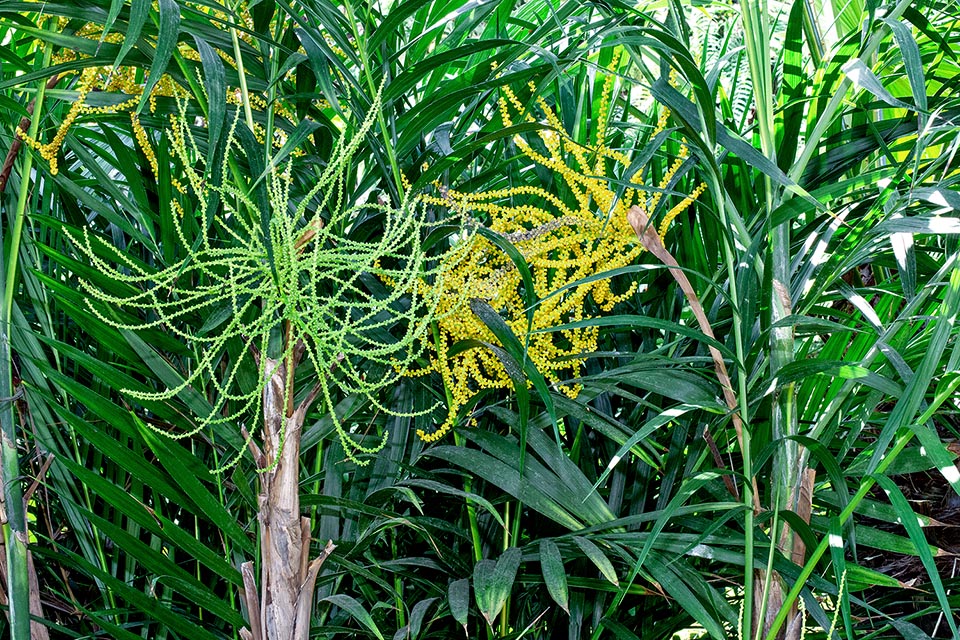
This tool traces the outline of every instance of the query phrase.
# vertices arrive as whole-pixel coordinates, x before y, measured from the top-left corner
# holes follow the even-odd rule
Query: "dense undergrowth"
[[[293,519],[304,527],[293,583],[306,582],[304,638],[823,638],[957,638],[957,541],[950,533],[960,522],[960,347],[957,326],[960,297],[957,97],[960,13],[952,2],[723,3],[517,2],[146,1],[0,2],[2,143],[3,333],[0,340],[0,416],[5,513],[4,629],[18,640],[44,632],[55,638],[272,638],[268,562],[265,489],[278,475],[282,450],[295,451]]]

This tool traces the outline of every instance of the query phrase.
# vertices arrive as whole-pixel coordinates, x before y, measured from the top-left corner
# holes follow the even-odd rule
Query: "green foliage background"
[[[802,599],[807,638],[957,637],[957,545],[948,533],[957,520],[960,357],[956,323],[960,302],[957,94],[960,14],[953,2],[650,3],[477,0],[380,2],[268,1],[242,3],[95,0],[34,3],[0,0],[0,149],[11,149],[17,124],[36,99],[35,137],[50,141],[78,95],[73,69],[124,62],[149,87],[165,75],[189,97],[200,151],[214,153],[237,109],[263,100],[239,119],[297,142],[290,192],[294,202],[314,188],[337,139],[357,133],[384,78],[383,103],[344,175],[343,207],[401,202],[406,178],[417,193],[437,181],[466,193],[530,185],[568,197],[557,179],[519,154],[513,136],[535,137],[537,122],[503,128],[495,106],[501,85],[547,99],[573,140],[590,142],[607,65],[620,54],[607,143],[634,158],[634,167],[610,180],[612,190],[661,182],[685,138],[692,155],[665,188],[664,207],[706,182],[709,189],[672,227],[666,246],[693,282],[717,339],[703,336],[670,273],[651,255],[612,276],[620,286],[637,279],[641,290],[607,316],[595,311],[601,346],[588,360],[576,400],[545,387],[481,395],[450,438],[425,446],[414,434],[446,419],[439,377],[403,379],[376,399],[332,388],[335,419],[319,404],[308,417],[302,448],[301,502],[314,521],[313,543],[339,545],[318,580],[313,638],[569,638],[776,637],[794,619],[788,608],[760,612],[781,579],[788,599]],[[163,270],[185,258],[176,238],[175,179],[192,170],[176,160],[162,131],[177,102],[160,96],[155,113],[141,99],[141,119],[158,157],[156,177],[126,114],[81,114],[62,141],[57,172],[26,146],[16,154],[2,195],[5,313],[1,385],[8,544],[27,521],[45,621],[53,638],[236,638],[244,625],[239,564],[256,557],[257,470],[248,457],[222,475],[209,472],[244,451],[240,425],[227,420],[176,442],[155,431],[187,432],[214,407],[217,384],[204,376],[175,398],[133,400],[123,389],[156,392],[179,385],[203,358],[159,326],[138,332],[117,329],[90,312],[78,281],[123,291],[74,249],[66,234],[88,229],[148,269]],[[543,380],[524,355],[525,336],[511,334],[492,308],[473,304],[520,377]],[[224,178],[252,191],[273,147],[253,144]],[[741,448],[707,348],[713,345],[726,360],[744,429]],[[362,443],[387,443],[365,468],[350,462],[335,432],[339,421]],[[367,239],[383,221],[367,212],[329,231],[345,243]],[[797,516],[797,491],[807,468],[813,469],[810,518]],[[194,312],[179,319],[183,332],[200,332],[208,319]],[[409,211],[434,224],[450,213],[433,206]],[[93,91],[88,103],[109,106],[129,96]],[[121,38],[91,39],[80,30],[89,24]],[[10,594],[21,595],[14,544]],[[195,238],[204,232],[187,201],[183,204]],[[256,383],[252,365],[237,374],[237,387]],[[671,110],[666,129],[655,133],[662,107]],[[364,285],[382,297],[389,294],[372,276]],[[239,337],[225,347],[235,359],[244,347]],[[83,53],[77,60],[55,61],[67,49]],[[16,507],[15,492],[28,491],[25,511]],[[755,613],[771,615],[750,631]]]

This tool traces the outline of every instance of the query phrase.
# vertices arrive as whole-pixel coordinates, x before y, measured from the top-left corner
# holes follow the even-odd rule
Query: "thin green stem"
[[[776,164],[773,84],[771,68],[769,11],[766,0],[744,0],[741,6],[747,59],[753,86],[757,128],[763,155]],[[763,208],[767,222],[765,226],[771,261],[770,324],[774,325],[792,312],[791,294],[790,223],[772,226],[771,216],[778,200],[770,176],[763,174]],[[793,506],[793,488],[797,474],[798,449],[794,441],[784,439],[796,433],[793,384],[775,391],[773,399],[770,440],[785,442],[778,452],[772,468],[773,495],[786,497],[787,509]],[[771,329],[769,349],[770,371],[773,376],[794,358],[794,338],[792,326]],[[746,637],[759,638],[764,632],[766,597],[770,593],[772,556],[768,560],[764,579],[763,594],[756,629],[752,629],[752,602],[746,601],[743,623]],[[776,517],[770,532],[772,554],[780,537]],[[745,537],[752,542],[753,535],[752,515],[747,512]],[[745,432],[744,467],[751,465]],[[752,551],[746,558],[747,573],[752,572]],[[748,477],[753,477],[751,468]]]
[[[2,429],[0,448],[4,485],[4,497],[7,507],[7,522],[2,529],[6,552],[11,640],[30,640],[29,581],[27,553],[26,513],[24,509],[18,455],[16,444],[16,430],[12,414],[12,401],[4,399],[0,415],[0,425]],[[12,379],[8,333],[5,328],[0,336],[0,358],[4,359],[0,391],[6,399],[11,397]],[[10,315],[4,310],[4,316]]]
[[[401,629],[405,627],[406,623],[403,593],[403,582],[399,572],[394,574],[394,605],[396,612],[397,624],[397,628]],[[391,558],[399,558],[396,540],[396,529],[390,529],[391,545]]]
[[[266,42],[262,42],[262,55],[269,57],[270,74],[268,80],[268,90],[264,141],[266,162],[264,166],[270,166],[273,153],[273,142],[275,123],[275,103],[277,90],[279,67],[279,61],[274,47]],[[283,20],[276,20],[276,31],[273,36],[274,41],[280,39],[283,26]]]
[[[475,562],[482,560],[482,542],[480,534],[475,504],[471,499],[467,498],[466,503],[468,522],[470,529],[473,557]],[[464,491],[468,493],[472,492],[472,479],[468,477],[464,479]],[[463,437],[454,432],[454,441],[456,446],[463,446]]]
[[[519,546],[523,506],[522,502],[518,501],[515,504],[513,519],[511,526],[507,527],[507,523],[505,520],[505,528],[504,551],[511,546]],[[512,597],[508,596],[503,609],[501,620],[501,636],[506,636],[510,630],[509,622]]]
[[[230,31],[234,52],[234,56],[239,79],[239,85],[246,124],[252,133],[254,130],[254,124],[243,62],[242,54],[240,48],[240,43],[237,30],[234,26],[234,15],[236,9],[230,13],[228,20],[231,25]]]
[[[773,376],[794,359],[794,334],[792,326],[776,327],[778,322],[792,313],[790,244],[791,236],[789,223],[773,226],[771,217],[779,197],[774,192],[774,186],[768,175],[763,174],[763,207],[770,262],[770,325],[769,352],[770,372]],[[743,0],[742,11],[746,51],[754,92],[754,101],[756,112],[756,125],[763,155],[776,164],[773,86],[770,59],[770,30],[767,0]],[[784,443],[777,450],[771,473],[773,495],[783,498],[787,508],[794,508],[799,451],[795,441],[786,438],[796,434],[795,387],[790,384],[776,390],[772,402],[770,440]],[[770,574],[771,557],[764,580],[763,597],[756,628],[745,636],[759,639],[765,631],[764,626],[766,599],[773,578]],[[781,538],[774,518],[774,528],[770,529],[771,554]],[[752,527],[747,527],[747,536],[752,538]],[[745,615],[744,626],[748,629],[749,620]],[[784,536],[789,536],[789,529],[784,526]],[[792,548],[792,541],[787,539],[788,546]]]
[[[502,546],[501,552],[505,552],[510,547],[511,541],[511,510],[510,508],[511,504],[509,501],[504,504],[504,524]],[[509,629],[509,612],[510,600],[509,595],[500,613],[499,632],[501,637],[505,636]],[[515,518],[515,521],[520,518]]]
[[[737,403],[739,410],[741,425],[742,472],[744,477],[742,501],[744,505],[744,585],[743,628],[747,630],[744,637],[750,637],[751,624],[753,613],[753,554],[754,542],[753,538],[755,506],[752,460],[752,437],[748,399],[746,361],[746,352],[743,331],[743,318],[740,311],[741,307],[737,281],[737,267],[738,263],[730,237],[724,236],[722,247],[729,291],[736,358]],[[719,217],[724,228],[732,229],[728,222],[728,212],[723,198],[717,198]],[[715,173],[711,172],[708,179],[711,183],[711,192],[722,195],[723,191]]]
[[[744,590],[743,627],[748,630],[744,637],[749,637],[752,624],[753,610],[753,587],[754,573],[753,566],[754,542],[753,538],[754,522],[754,497],[752,487],[753,472],[752,465],[750,429],[744,420],[742,439],[743,444],[742,459],[743,470],[746,481],[743,485],[744,523]],[[738,377],[741,382],[741,387],[745,386],[745,375],[743,371],[738,371]],[[740,398],[746,398],[746,390],[741,388]],[[745,410],[741,406],[741,411]]]
[[[476,511],[473,501],[468,498],[465,501],[470,529],[474,561],[479,562],[482,558],[482,545]],[[431,325],[434,341],[435,348],[438,354],[445,352],[441,349],[439,327],[435,321]],[[442,381],[445,397],[448,407],[453,405],[453,399],[452,394],[445,380]],[[472,479],[467,476],[464,480],[464,490],[467,494],[472,492]],[[463,438],[454,430],[454,439],[455,445],[459,447],[463,446]]]
[[[322,439],[317,442],[314,458],[313,477],[315,477],[313,495],[322,495],[322,485],[320,479],[320,475],[323,468],[323,457],[324,453],[323,446],[323,441]],[[315,503],[311,508],[311,521],[315,521],[320,507]]]
[[[9,248],[5,260],[3,282],[3,303],[0,321],[0,464],[7,521],[2,528],[6,551],[10,628],[10,640],[29,640],[31,634],[29,584],[27,513],[23,498],[14,412],[13,366],[11,350],[12,311],[16,285],[20,247],[33,168],[33,153],[26,153],[22,165],[17,203],[12,222],[10,241],[5,243]],[[42,80],[36,93],[34,110],[28,134],[31,139],[37,138],[46,88],[46,80]],[[53,46],[47,45],[44,51],[41,68],[49,67]],[[56,20],[47,23],[56,29]]]
[[[804,2],[803,23],[804,34],[807,40],[812,66],[817,69],[822,61],[824,53],[824,47],[819,27],[814,16],[814,8],[810,0],[801,0]]]
[[[295,355],[295,339],[293,333],[293,326],[290,321],[286,321],[284,329],[285,336],[284,341],[284,347],[286,374],[285,384],[286,418],[291,418],[294,413],[295,405],[294,392],[295,394],[294,384],[296,360]]]
[[[777,545],[779,522],[780,496],[776,497],[776,504],[773,509],[773,517],[769,531],[770,542],[766,566],[764,573],[763,589],[762,593],[760,609],[757,615],[757,619],[762,621],[766,619],[766,614],[769,603],[768,601],[771,591],[771,586],[774,579],[774,572],[773,568],[777,551]],[[761,630],[757,629],[757,635],[759,636]]]
[[[483,559],[482,550],[482,544],[475,504],[467,497],[465,500],[471,539],[474,563],[478,563]],[[441,349],[439,328],[436,322],[432,322],[431,327],[438,356],[445,352]],[[452,394],[445,380],[442,380],[447,406],[453,406],[453,399]],[[468,494],[472,492],[472,480],[469,476],[464,478],[464,491]],[[454,441],[456,446],[460,447],[464,445],[463,437],[454,430]],[[485,625],[487,640],[493,640],[493,631],[489,625]]]
[[[18,267],[20,243],[22,237],[33,162],[33,154],[25,154],[17,203],[12,226],[9,253],[5,267],[3,317],[4,327],[9,331],[12,315],[12,308]],[[42,83],[36,98],[35,116],[32,120],[29,135],[34,140],[37,133],[40,119],[39,114],[44,96],[45,86]]]

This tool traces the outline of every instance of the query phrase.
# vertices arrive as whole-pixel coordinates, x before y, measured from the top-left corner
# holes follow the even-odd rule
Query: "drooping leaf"
[[[481,614],[491,627],[503,608],[513,588],[522,554],[519,548],[511,547],[503,552],[498,560],[482,560],[475,565],[474,569],[473,582],[476,601]]]
[[[448,590],[448,601],[452,617],[462,627],[465,634],[469,637],[468,626],[470,582],[469,579],[465,578],[450,583]]]
[[[540,541],[540,562],[545,585],[551,597],[563,610],[569,614],[569,603],[567,579],[562,557],[556,544],[551,540],[545,538]]]

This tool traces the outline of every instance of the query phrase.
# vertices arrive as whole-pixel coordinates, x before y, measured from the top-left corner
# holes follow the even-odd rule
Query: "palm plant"
[[[820,51],[824,46],[804,30],[805,7],[799,2],[791,10],[784,39],[781,94],[774,94],[769,62],[770,22],[766,6],[743,5],[745,43],[755,104],[752,126],[742,131],[722,115],[735,112],[724,104],[714,120],[711,79],[720,75],[708,67],[701,76],[681,51],[658,48],[690,83],[695,101],[689,103],[661,81],[654,83],[654,94],[681,115],[681,127],[707,160],[714,158],[716,142],[727,150],[707,167],[718,225],[701,236],[724,238],[715,257],[696,252],[685,260],[682,254],[700,243],[677,245],[680,265],[726,265],[724,292],[731,306],[727,316],[718,305],[718,322],[731,322],[728,345],[733,353],[743,427],[740,466],[744,479],[744,539],[748,558],[754,544],[765,546],[765,563],[745,563],[741,634],[759,637],[800,637],[804,618],[790,604],[810,584],[797,579],[788,598],[781,591],[778,549],[811,575],[830,540],[853,544],[840,530],[873,480],[868,474],[854,483],[860,487],[831,525],[833,538],[825,537],[808,561],[805,550],[810,510],[815,503],[816,464],[810,465],[811,445],[839,429],[829,421],[858,414],[865,425],[876,408],[876,399],[865,404],[852,398],[878,386],[867,381],[858,393],[857,379],[878,375],[877,342],[858,357],[845,350],[851,336],[830,336],[836,350],[821,349],[822,332],[800,329],[805,323],[835,320],[824,304],[833,294],[862,301],[843,279],[856,265],[881,260],[882,221],[924,212],[883,207],[884,191],[863,197],[864,177],[874,171],[912,175],[907,165],[887,166],[893,157],[870,155],[892,140],[901,141],[924,115],[912,122],[903,112],[880,111],[894,121],[871,122],[888,136],[869,144],[862,140],[855,154],[835,151],[857,134],[847,131],[847,118],[863,121],[875,95],[888,104],[896,100],[861,60],[872,56],[890,32],[880,31],[859,44],[851,33],[834,58],[822,58],[823,76],[840,85],[822,97],[822,86],[804,87],[802,47]],[[909,377],[909,385],[873,451],[869,472],[884,468],[896,457],[887,451],[896,431],[911,425],[936,373],[949,370],[940,341],[950,333],[947,325],[925,327],[905,340],[931,341],[936,347],[908,368],[924,372],[925,377]],[[926,250],[946,262],[928,271],[929,292],[943,285],[942,294],[926,301],[928,312],[948,323],[955,312],[951,240],[938,240],[935,227],[952,234],[952,220],[935,217],[929,224],[916,222],[916,230],[929,229],[935,239]],[[922,112],[928,108],[925,86],[917,80],[916,42],[904,36],[907,27],[893,22],[906,5],[891,8],[886,17],[902,53],[902,66],[886,70],[913,77],[914,107],[899,99],[896,106]],[[847,115],[841,111],[844,92],[853,88],[840,70],[873,93],[854,94],[862,103]],[[912,162],[941,162],[930,155],[924,138],[908,151]],[[835,587],[841,591],[846,567],[842,551],[832,553]],[[761,515],[764,500],[773,518],[755,542],[753,518]],[[932,563],[927,563],[931,584],[946,612],[949,608]],[[848,448],[862,432],[854,428],[839,453],[856,456],[860,447]],[[955,143],[949,116],[940,121],[944,145]],[[841,592],[847,635],[853,634],[848,595]],[[935,396],[921,423],[929,419],[946,396]],[[917,309],[908,307],[894,322],[903,324]],[[816,246],[822,251],[813,263],[802,258]],[[760,480],[761,500],[754,498],[750,480]],[[761,143],[759,154],[740,136],[750,136]],[[823,163],[813,168],[809,162],[817,153]],[[828,387],[821,375],[840,378]],[[756,453],[771,466],[754,465]],[[912,275],[905,280],[910,288],[918,284]],[[814,96],[814,106],[806,109],[807,96]],[[874,317],[865,305],[856,310]],[[838,460],[835,468],[852,468]]]
[[[910,483],[921,477],[937,500],[958,487],[951,447],[959,382],[955,101],[948,88],[955,77],[955,11],[900,2],[872,10],[848,2],[833,8],[837,25],[803,1],[772,8],[758,2],[645,11],[617,3],[258,2],[249,7],[168,1],[45,3],[42,25],[31,3],[3,2],[5,142],[34,104],[28,139],[62,139],[38,160],[23,147],[3,196],[8,339],[24,397],[2,405],[6,505],[22,504],[14,478],[37,478],[38,488],[22,513],[8,506],[11,630],[26,637],[27,539],[36,557],[46,625],[64,637],[235,637],[270,605],[252,595],[266,588],[255,567],[240,571],[268,536],[257,525],[261,499],[256,485],[280,470],[249,455],[248,433],[259,419],[252,404],[292,406],[298,423],[272,433],[299,433],[299,461],[285,485],[301,505],[289,508],[306,559],[338,549],[315,568],[317,606],[299,632],[313,637],[882,637],[957,634],[951,617],[953,578],[943,577],[944,545],[926,533],[945,518],[908,501]],[[440,344],[454,334],[440,321],[419,342],[418,377],[394,378],[393,365],[327,351],[312,367],[270,364],[295,356],[297,341],[250,308],[224,333],[230,310],[212,303],[211,276],[223,276],[227,263],[207,264],[210,250],[272,235],[236,232],[240,211],[289,213],[294,259],[319,233],[332,245],[369,246],[399,206],[398,223],[426,225],[428,254],[447,247],[470,201],[482,251],[474,275],[493,269],[509,287],[471,303],[473,335],[445,346],[451,364],[474,353],[496,380],[496,389],[444,377]],[[672,209],[677,218],[655,241],[642,220],[623,243],[652,250],[607,273],[553,279],[549,242],[569,242],[573,229],[544,193],[571,210],[601,216],[636,202],[659,228]],[[418,292],[443,291],[428,281],[392,299],[390,271],[405,261],[397,257],[354,267],[355,289],[369,298],[375,327],[361,338],[392,345],[408,326],[428,327],[410,305]],[[325,210],[353,211],[322,228],[296,208],[340,159],[335,141],[353,131],[351,168],[329,194],[342,202]],[[153,311],[125,306],[133,277],[204,273],[194,288],[173,295],[165,280]],[[630,293],[603,309],[593,294],[583,295],[577,315],[537,324],[578,290]],[[323,403],[305,402],[332,367],[354,368],[347,386],[329,384]],[[188,101],[185,155],[163,132]],[[102,68],[80,111],[76,70]],[[382,448],[366,467],[351,462],[352,443]],[[877,552],[903,554],[910,576],[872,559]],[[233,121],[248,133],[241,153],[226,153]],[[212,224],[218,202],[239,203],[228,225]],[[415,434],[430,433],[449,419],[454,433],[425,444]],[[512,121],[504,120],[497,99],[514,95]],[[225,334],[218,358],[197,345]],[[114,309],[86,302],[106,291]],[[258,297],[230,289],[239,307]],[[429,194],[414,208],[405,193]],[[395,381],[391,390],[372,389],[380,379]],[[678,269],[687,275],[687,290],[675,284]],[[550,343],[552,357],[529,352]],[[201,340],[184,343],[170,329]]]

